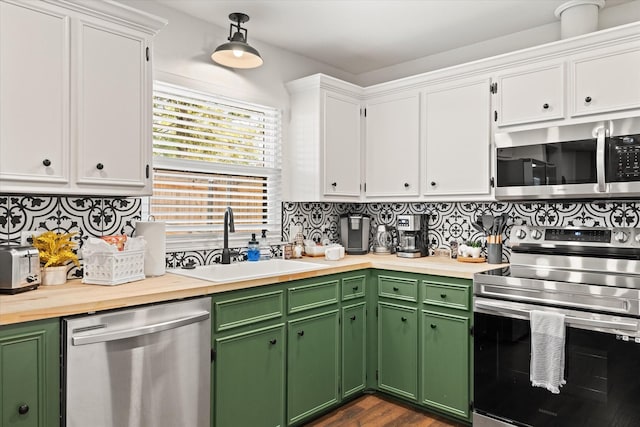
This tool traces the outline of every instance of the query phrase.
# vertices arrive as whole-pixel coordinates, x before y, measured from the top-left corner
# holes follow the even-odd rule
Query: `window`
[[[172,249],[220,246],[223,228],[224,212],[228,205],[233,208],[236,233],[230,235],[230,241],[245,245],[251,232],[259,234],[262,229],[267,229],[270,236],[281,236],[281,123],[280,112],[273,108],[249,104],[154,81],[153,135],[154,173],[153,194],[148,205],[148,214],[167,223],[167,243]]]

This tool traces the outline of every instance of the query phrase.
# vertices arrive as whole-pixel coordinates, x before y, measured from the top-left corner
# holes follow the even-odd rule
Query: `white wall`
[[[560,40],[560,20],[558,22],[537,27],[524,31],[459,48],[395,65],[370,72],[359,74],[353,83],[363,86],[368,86],[468,62]],[[605,29],[634,22],[640,21],[640,0],[634,0],[630,2],[602,9],[599,16],[599,30]],[[424,40],[425,44],[430,40]]]
[[[202,85],[214,89],[217,94],[285,109],[289,106],[288,95],[284,86],[285,82],[319,72],[325,73],[346,80],[354,80],[353,75],[294,53],[260,42],[258,38],[251,37],[250,42],[260,53],[264,60],[264,65],[256,69],[246,70],[235,70],[217,65],[209,57],[217,46],[227,41],[229,27],[222,28],[182,13],[152,1],[144,0],[121,0],[122,3],[169,20],[168,25],[162,29],[154,40],[154,72],[164,80],[173,79],[175,84],[188,78],[193,85]]]

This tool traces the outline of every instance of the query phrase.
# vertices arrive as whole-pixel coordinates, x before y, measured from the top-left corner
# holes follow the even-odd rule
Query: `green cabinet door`
[[[264,328],[215,340],[216,358],[214,363],[215,381],[213,402],[215,423],[215,427],[234,427],[238,426],[267,427],[284,426],[285,364],[285,346],[284,323],[275,326]]]
[[[417,309],[388,303],[378,303],[378,385],[379,389],[413,400],[417,402],[417,358],[418,338]]]
[[[363,302],[358,304],[353,305],[342,308],[342,393],[345,398],[360,391],[364,390],[366,381],[366,303]]]
[[[422,319],[422,403],[431,406],[458,416],[468,418],[470,393],[469,380],[469,321],[467,317],[444,314],[423,310]]]
[[[338,383],[339,355],[339,313],[337,309],[328,312],[288,321],[288,424],[294,424],[338,402],[339,398]]]
[[[0,327],[0,426],[5,427],[47,427],[60,425],[59,413],[60,371],[59,359],[60,355],[60,332],[58,319],[47,320]]]

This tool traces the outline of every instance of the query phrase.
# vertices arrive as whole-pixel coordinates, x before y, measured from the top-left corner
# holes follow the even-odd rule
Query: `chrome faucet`
[[[229,232],[235,232],[233,212],[231,207],[227,207],[224,214],[224,237],[223,241],[222,264],[230,264],[230,252],[228,242],[228,238]]]

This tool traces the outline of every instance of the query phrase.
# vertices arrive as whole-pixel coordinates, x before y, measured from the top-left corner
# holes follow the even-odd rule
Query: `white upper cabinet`
[[[572,102],[572,115],[576,116],[630,109],[640,108],[640,42],[634,42],[622,50],[603,49],[573,58],[570,62],[573,85]]]
[[[361,196],[362,169],[361,164],[361,129],[362,125],[361,110],[361,88],[327,76],[318,74],[287,83],[291,104],[291,120],[289,126],[289,139],[285,149],[284,174],[287,180],[285,199],[292,201],[359,201]]]
[[[151,114],[150,66],[148,66],[146,49],[148,45],[146,35],[95,20],[81,19],[77,23],[76,49],[77,53],[76,106],[77,128],[77,183],[82,186],[107,185],[113,188],[123,188],[122,192],[145,193],[151,190],[146,187],[151,183],[146,166],[150,164],[151,148]]]
[[[418,92],[414,91],[374,98],[368,101],[366,106],[365,169],[365,194],[367,198],[380,198],[387,197],[398,198],[415,197],[419,196],[420,144],[420,97]]]
[[[360,197],[361,192],[361,169],[360,165],[361,151],[361,108],[359,100],[336,93],[324,91],[324,118],[323,123],[324,145],[324,195],[329,196]]]
[[[560,63],[553,63],[545,65],[536,65],[512,69],[502,74],[498,74],[495,79],[495,83],[492,87],[495,93],[496,105],[493,119],[498,126],[517,125],[555,119],[562,119],[564,115],[564,96],[565,78],[564,65]]]
[[[38,3],[18,4],[0,2],[0,191],[21,186],[52,187],[68,185],[70,180],[69,157],[69,20],[62,9]]]
[[[11,192],[51,194],[83,194],[125,196],[150,194],[152,189],[150,176],[152,112],[151,39],[166,21],[115,3],[70,1],[58,4],[1,0],[0,81],[0,192]]]
[[[491,135],[490,116],[491,112],[490,79],[486,77],[479,77],[428,87],[425,92],[426,139],[425,160],[425,181],[424,192],[427,197],[436,196],[485,196],[490,194],[490,149]]]

